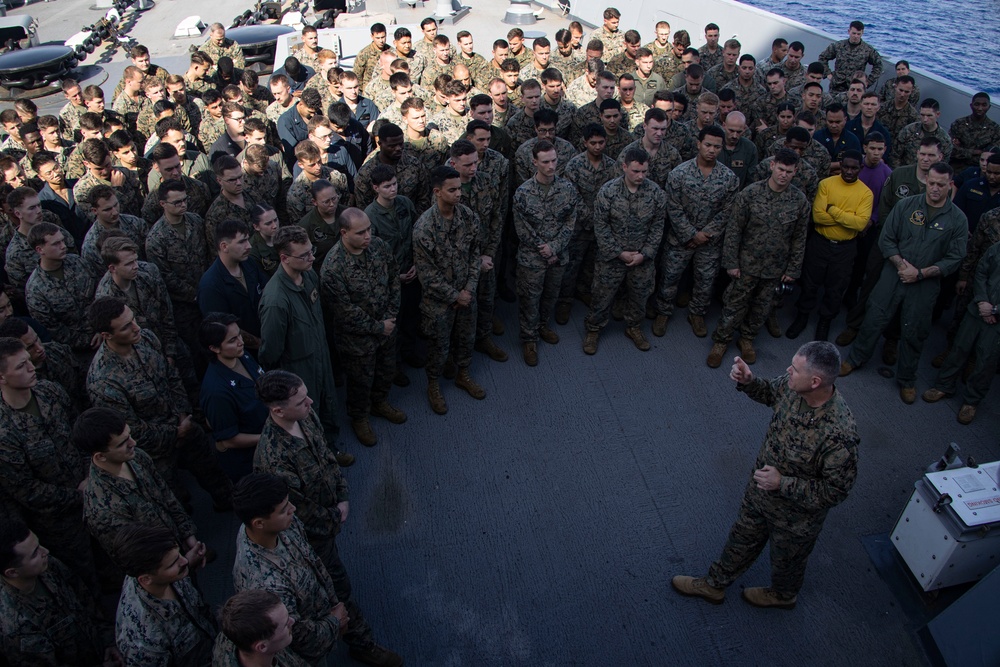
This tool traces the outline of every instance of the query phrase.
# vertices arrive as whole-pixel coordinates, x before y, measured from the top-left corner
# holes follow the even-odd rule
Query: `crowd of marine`
[[[932,403],[962,392],[959,422],[968,424],[988,391],[1000,357],[1000,126],[988,118],[989,95],[972,96],[971,113],[942,128],[938,101],[922,97],[903,60],[888,77],[860,22],[810,61],[801,42],[774,39],[771,52],[755,58],[709,23],[699,49],[688,32],[659,21],[647,35],[619,30],[620,12],[610,7],[588,41],[579,22],[528,43],[518,27],[480,54],[467,30],[449,38],[428,18],[418,34],[376,23],[349,70],[310,26],[265,86],[219,23],[183,73],[168,73],[139,45],[110,98],[99,86],[62,82],[66,103],[58,115],[44,115],[27,99],[0,113],[3,289],[0,296],[0,457],[3,461],[0,612],[4,658],[10,665],[319,665],[342,639],[353,658],[372,665],[401,665],[402,657],[379,644],[354,598],[335,540],[351,509],[342,471],[355,457],[341,448],[337,382],[346,383],[346,418],[361,445],[376,445],[373,416],[400,425],[407,415],[389,402],[390,390],[411,384],[404,367],[425,369],[428,406],[439,415],[449,410],[441,378],[478,400],[487,397],[471,365],[507,362],[495,299],[517,302],[520,354],[528,368],[537,366],[541,343],[555,346],[575,307],[586,312],[583,353],[597,354],[600,335],[616,319],[639,351],[651,350],[644,328],[660,338],[680,307],[695,337],[708,337],[708,308],[722,301],[706,364],[718,368],[735,338],[743,362],[754,364],[758,331],[799,338],[817,311],[813,340],[826,341],[841,309],[849,314],[836,345],[852,346],[839,370],[846,376],[870,361],[883,337],[882,359],[895,368],[901,400],[915,402],[917,363],[934,320],[949,311],[948,347],[933,359],[939,375],[921,397]],[[197,572],[216,556],[199,537],[178,469],[189,470],[220,512],[234,511],[242,523],[233,573],[237,593],[215,617],[198,591]],[[101,591],[120,597],[114,615],[99,607]],[[778,317],[794,297],[795,315],[783,333]]]

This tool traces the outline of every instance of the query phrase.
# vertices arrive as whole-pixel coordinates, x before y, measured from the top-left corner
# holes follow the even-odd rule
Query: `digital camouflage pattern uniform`
[[[202,598],[189,576],[169,585],[177,599],[160,599],[147,592],[134,577],[128,576],[124,581],[116,616],[116,643],[127,665],[144,665],[152,667],[169,667],[173,665],[184,665],[192,667],[207,667],[212,664],[212,652],[218,628],[210,607]]]
[[[73,353],[69,346],[53,341],[42,344],[46,355],[45,360],[39,363],[33,362],[39,380],[46,380],[56,383],[69,395],[71,403],[77,410],[82,410],[89,406],[84,384],[84,373],[79,360]]]
[[[235,68],[243,69],[246,65],[245,57],[241,46],[233,40],[229,38],[224,38],[221,45],[217,45],[214,41],[210,39],[199,48],[200,51],[210,56],[216,65],[221,57],[229,57],[233,62]],[[213,66],[209,73],[213,74],[215,70],[215,66]]]
[[[147,99],[140,92],[138,98],[134,99],[123,92],[115,98],[112,106],[112,110],[121,117],[128,129],[134,131],[137,129],[136,125],[138,117],[143,108],[151,105]]]
[[[980,121],[974,120],[971,115],[956,119],[951,125],[948,133],[955,143],[952,156],[958,170],[968,167],[978,166],[979,156],[972,151],[977,150],[981,151],[1000,143],[1000,124],[987,117]]]
[[[386,46],[379,50],[373,43],[369,43],[359,51],[355,58],[353,66],[353,72],[358,76],[360,83],[360,87],[363,91],[374,74],[377,72],[381,52],[389,47]]]
[[[157,472],[176,490],[182,488],[175,472],[178,465],[190,471],[205,490],[221,505],[231,494],[231,482],[221,471],[212,453],[213,445],[208,435],[196,423],[182,438],[176,433],[180,416],[192,414],[192,408],[177,371],[164,357],[159,341],[151,331],[143,330],[129,357],[123,357],[115,352],[105,343],[100,346],[87,373],[87,391],[94,406],[111,408],[122,414],[129,426],[134,439],[155,462]]]
[[[272,550],[252,542],[246,535],[245,527],[240,527],[236,538],[237,551],[233,569],[234,588],[237,592],[248,590],[265,590],[278,595],[299,628],[293,632],[290,648],[311,664],[321,664],[325,657],[335,648],[340,631],[339,621],[330,611],[339,601],[334,582],[320,558],[307,541],[303,523],[295,516],[290,526],[278,535],[278,545]],[[353,622],[354,615],[349,613]]]
[[[505,125],[505,128],[512,138],[515,145],[520,146],[525,142],[537,136],[533,116],[529,116],[523,109],[517,109],[508,119]]]
[[[809,163],[814,169],[819,180],[829,177],[831,162],[831,156],[824,146],[814,139],[812,139],[806,149],[802,159]],[[785,147],[785,137],[780,137],[773,142],[770,147],[770,155],[774,155],[778,149]]]
[[[569,257],[570,245],[582,208],[581,198],[574,184],[568,179],[557,176],[549,185],[542,185],[533,177],[524,182],[515,192],[513,202],[513,218],[518,240],[516,279],[519,304],[520,339],[522,343],[537,342],[540,327],[547,327],[556,301],[559,296]],[[552,264],[541,256],[539,247],[547,243],[556,260]]]
[[[941,142],[943,154],[943,161],[949,162],[952,154],[953,144],[948,132],[939,124],[934,132],[929,132],[924,129],[921,123],[917,121],[909,124],[899,131],[895,139],[892,143],[892,164],[897,167],[916,163],[921,140],[927,137],[935,137]]]
[[[862,40],[859,44],[855,45],[845,39],[830,44],[818,55],[817,60],[824,65],[824,76],[829,76],[831,72],[829,62],[835,59],[835,66],[832,73],[831,92],[847,91],[854,72],[867,70],[867,64],[872,66],[868,79],[873,84],[879,80],[883,71],[883,63],[880,55],[874,47]]]
[[[0,462],[6,467],[0,483],[6,495],[16,503],[18,509],[41,543],[52,551],[53,555],[73,565],[74,574],[87,584],[96,584],[94,577],[94,563],[88,536],[83,523],[83,505],[78,486],[87,476],[90,461],[70,443],[70,429],[76,414],[68,394],[60,385],[40,379],[30,392],[40,415],[35,415],[28,409],[14,409],[0,399]]]
[[[259,175],[251,174],[244,168],[244,193],[257,202],[268,202],[274,207],[281,223],[288,224],[287,203],[286,205],[287,194],[292,182],[292,178],[280,156],[277,161],[270,159],[264,172]]]
[[[775,288],[783,275],[797,280],[801,272],[811,207],[804,194],[791,184],[782,192],[772,190],[767,179],[750,185],[735,196],[728,212],[729,219],[723,240],[722,265],[723,270],[739,269],[740,275],[729,284],[724,295],[722,316],[712,336],[715,343],[729,343],[738,326],[742,340],[752,341],[770,313]]]
[[[537,137],[533,137],[520,145],[515,154],[516,182],[518,186],[534,177],[536,169],[533,162],[532,149],[538,141]],[[557,136],[554,142],[557,154],[557,175],[564,175],[565,169],[570,160],[577,155],[578,150],[568,141]]]
[[[618,159],[624,148],[635,141],[635,136],[630,133],[625,129],[620,127],[614,135],[607,133],[605,146],[604,155],[614,161]]]
[[[107,272],[107,267],[102,259],[98,245],[100,233],[106,229],[116,229],[123,232],[135,243],[139,246],[138,256],[140,260],[145,259],[145,241],[148,234],[150,225],[143,219],[133,215],[121,214],[117,226],[109,228],[104,227],[101,223],[95,222],[88,230],[81,245],[81,256],[92,271],[97,281]]]
[[[394,167],[398,183],[398,193],[407,197],[414,205],[418,213],[426,210],[429,206],[429,189],[427,181],[427,175],[419,159],[404,148],[402,156],[396,165],[389,165]],[[365,208],[375,200],[376,196],[371,183],[371,170],[380,163],[379,151],[375,151],[360,168],[355,178],[355,203],[360,208]]]
[[[106,273],[102,276],[95,292],[95,299],[105,296],[112,296],[123,300],[134,313],[136,323],[142,328],[150,330],[162,344],[164,353],[167,357],[176,359],[178,355],[178,336],[168,291],[159,270],[155,264],[140,261],[137,277],[132,284],[133,289],[123,290],[115,282],[110,273]]]
[[[238,649],[221,631],[216,638],[212,659],[213,667],[243,667],[238,656]],[[293,652],[289,647],[273,656],[273,667],[310,667],[310,663]]]
[[[619,54],[624,52],[625,48],[624,34],[621,30],[609,31],[604,26],[593,34],[593,38],[600,40],[604,46],[603,59],[606,62],[612,59]]]
[[[767,465],[775,467],[782,476],[779,489],[772,492],[760,490],[751,476],[744,493],[738,517],[731,530],[721,556],[710,567],[706,581],[713,587],[725,588],[750,567],[770,540],[771,587],[783,600],[796,596],[802,585],[807,561],[821,530],[828,511],[846,498],[856,480],[859,438],[853,415],[839,391],[820,407],[810,408],[788,385],[787,375],[770,380],[757,378],[736,388],[755,401],[772,408],[774,414],[754,466],[755,470]]]
[[[114,645],[113,628],[110,623],[105,621],[92,593],[84,589],[77,576],[55,557],[50,556],[47,570],[38,577],[35,590],[30,593],[24,593],[5,582],[0,582],[0,635],[2,643],[2,653],[10,665],[26,666],[99,665],[103,663],[105,649]]]
[[[78,205],[83,206],[88,212],[92,205],[90,198],[90,193],[97,185],[104,185],[114,187],[119,202],[120,210],[123,214],[140,215],[142,210],[143,198],[142,187],[136,175],[130,171],[121,167],[112,167],[113,171],[121,173],[124,177],[124,182],[122,186],[113,186],[110,180],[104,180],[97,177],[88,170],[77,182],[73,187],[74,194]]]
[[[738,180],[731,170],[720,162],[716,163],[708,177],[703,176],[695,158],[680,165],[670,173],[667,190],[667,208],[669,223],[659,267],[661,283],[657,294],[656,307],[658,313],[668,317],[672,315],[679,282],[686,267],[693,261],[694,286],[688,310],[690,315],[704,316],[708,308],[715,279],[718,274],[722,251],[722,236],[726,228],[727,212],[739,188]],[[690,249],[687,245],[700,230],[711,238],[699,247]]]
[[[819,180],[814,167],[804,159],[799,161],[796,173],[791,183],[806,195],[807,202],[811,205],[817,194],[819,185]],[[757,164],[749,178],[750,183],[770,179],[770,166],[775,158],[770,155]]]
[[[580,209],[576,219],[576,224],[570,242],[566,267],[559,293],[558,303],[569,305],[576,294],[590,295],[595,263],[594,210],[596,197],[602,187],[621,173],[618,163],[606,153],[602,156],[601,163],[597,166],[591,165],[587,153],[581,153],[568,162],[566,166],[564,177],[574,185],[580,198]]]
[[[470,367],[476,334],[477,310],[476,294],[480,271],[482,225],[478,217],[470,208],[458,203],[450,220],[443,217],[436,202],[416,222],[413,234],[414,261],[423,292],[420,306],[429,349],[426,370],[428,378],[433,380],[439,377],[448,354],[452,352],[457,366],[462,369]],[[473,297],[468,308],[455,308],[461,290],[467,290]]]
[[[108,554],[112,554],[114,540],[119,530],[126,525],[132,523],[163,527],[170,530],[180,546],[196,532],[196,528],[162,477],[157,473],[155,464],[146,452],[137,447],[134,458],[126,463],[135,477],[134,482],[123,477],[113,475],[91,463],[88,482],[84,492],[84,515],[88,530]]]
[[[441,165],[446,157],[450,143],[442,132],[431,126],[429,120],[429,125],[423,137],[415,140],[406,135],[404,146],[405,151],[415,157],[421,164],[426,173]],[[461,131],[464,136],[464,123]],[[440,117],[436,114],[435,119]]]
[[[158,120],[154,115],[153,110],[154,104],[147,102],[142,108],[136,119],[136,129],[144,138],[148,139],[155,135],[155,126]],[[174,110],[173,118],[178,121],[183,129],[187,133],[192,133],[195,129],[187,112],[183,105],[176,104]]]
[[[5,269],[9,283],[23,292],[31,274],[39,266],[39,257],[35,250],[27,243],[27,237],[15,228],[10,228],[12,232],[4,254],[5,262]],[[72,235],[58,224],[58,219],[50,212],[43,210],[43,221],[58,225],[64,236],[68,251],[75,252],[76,245]],[[54,222],[51,218],[55,218]]]
[[[221,194],[215,198],[204,217],[206,240],[210,249],[217,250],[217,242],[215,231],[218,224],[224,220],[233,219],[242,221],[249,229],[253,229],[253,220],[250,212],[257,205],[257,201],[249,192],[243,190],[244,207],[240,207]]]
[[[447,150],[456,140],[466,137],[466,127],[472,118],[467,114],[461,116],[454,113],[450,108],[447,108],[428,119],[428,127],[435,129],[440,133],[443,150]]]
[[[882,104],[875,118],[886,127],[893,134],[894,144],[901,130],[908,125],[919,121],[919,115],[914,104],[905,104],[902,109],[897,109],[894,104],[892,99]]]
[[[628,327],[638,327],[644,314],[646,302],[654,290],[655,274],[654,261],[661,243],[666,217],[666,196],[662,189],[648,177],[642,181],[636,192],[632,193],[626,185],[623,176],[605,183],[598,193],[593,206],[593,228],[597,248],[590,311],[585,321],[587,331],[599,331],[607,324],[613,300],[624,282],[627,286],[627,298],[624,316]],[[638,266],[628,267],[618,256],[625,251],[640,252],[645,259]]]
[[[637,69],[635,60],[627,55],[624,51],[606,62],[606,69],[612,72],[618,77],[626,73],[634,75]]]
[[[397,330],[386,336],[383,321],[397,317],[400,307],[400,288],[399,269],[389,244],[375,236],[367,248],[358,254],[349,253],[341,242],[335,245],[324,260],[320,274],[324,307],[337,323],[336,343],[347,379],[347,411],[350,418],[356,421],[366,420],[373,405],[386,402],[396,368],[396,352]]]
[[[303,170],[294,180],[288,190],[286,202],[288,219],[294,223],[299,221],[311,210],[315,207],[310,189],[313,182]],[[327,166],[322,166],[320,178],[330,181],[340,193],[341,200],[346,201],[349,195],[347,178],[342,172],[336,171]]]
[[[209,187],[202,181],[182,174],[182,180],[185,184],[188,201],[186,215],[196,215],[203,226],[203,220],[212,201]],[[152,228],[163,215],[163,209],[159,202],[159,190],[158,185],[155,189],[151,188],[149,193],[145,198],[142,208],[142,216]]]
[[[585,75],[581,74],[566,85],[566,89],[565,98],[579,108],[595,100],[596,96],[595,88],[591,86]]]
[[[642,140],[637,140],[624,147],[619,154],[620,156],[632,148],[640,148],[649,154],[647,179],[651,180],[662,189],[669,191],[667,185],[668,179],[673,170],[683,162],[680,154],[675,147],[665,140],[661,143],[655,154],[650,153],[643,144]]]
[[[38,266],[28,279],[25,290],[26,300],[31,316],[48,329],[53,339],[71,347],[75,353],[89,356],[91,352],[91,339],[92,335],[86,314],[86,308],[93,300],[95,280],[90,270],[78,255],[68,255],[64,258],[61,270],[57,272],[48,272]]]

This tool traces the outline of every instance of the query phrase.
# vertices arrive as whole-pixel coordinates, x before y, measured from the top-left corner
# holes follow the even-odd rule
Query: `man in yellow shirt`
[[[842,153],[840,174],[821,180],[812,211],[814,230],[807,243],[801,282],[801,293],[797,304],[798,314],[785,333],[791,339],[797,338],[807,326],[811,312],[817,307],[821,287],[823,294],[814,340],[827,341],[831,321],[839,312],[844,294],[849,283],[854,260],[857,253],[857,235],[870,226],[873,203],[873,192],[859,179],[862,157],[858,150],[849,150]]]

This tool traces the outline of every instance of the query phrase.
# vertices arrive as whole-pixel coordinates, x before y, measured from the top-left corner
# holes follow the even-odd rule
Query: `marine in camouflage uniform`
[[[176,475],[178,465],[190,471],[219,507],[227,506],[231,495],[231,482],[222,472],[212,453],[214,446],[206,432],[198,424],[193,424],[185,436],[179,436],[177,431],[181,415],[192,415],[192,408],[177,371],[163,355],[160,342],[150,330],[142,330],[140,340],[134,345],[128,358],[121,356],[104,343],[98,348],[87,374],[87,391],[94,406],[111,408],[122,414],[129,426],[133,437],[156,464],[156,472],[178,492],[182,487]]]
[[[0,580],[0,631],[2,654],[9,665],[25,666],[102,665],[106,648],[114,647],[113,626],[103,620],[103,615],[95,601],[97,596],[81,587],[77,576],[55,557],[49,557],[47,570],[38,576],[34,591],[24,592]]]
[[[377,48],[374,43],[370,43],[359,51],[355,58],[353,66],[353,72],[358,76],[360,83],[360,87],[363,91],[371,79],[378,69],[378,65],[381,53],[389,47],[384,45],[382,49]]]
[[[892,100],[882,104],[875,118],[886,127],[892,135],[894,143],[902,129],[912,123],[919,122],[919,117],[918,112],[914,106],[910,104],[904,105],[902,109],[897,109]]]
[[[696,158],[683,163],[669,174],[667,192],[668,231],[659,264],[661,282],[656,299],[656,310],[659,315],[668,317],[672,315],[679,282],[687,266],[693,261],[694,284],[688,309],[690,318],[696,316],[704,317],[711,299],[711,294],[719,268],[722,250],[722,236],[726,227],[727,214],[732,201],[739,189],[739,181],[730,169],[720,162],[716,162],[709,177],[703,176]],[[709,235],[708,241],[700,246],[689,246],[698,232]]]
[[[664,139],[661,143],[655,155],[649,154],[647,178],[655,183],[662,189],[669,191],[667,184],[668,178],[672,171],[682,163],[682,159],[680,153]],[[640,148],[645,151],[642,140],[638,140],[623,148],[619,154],[623,154],[633,148]]]
[[[954,144],[952,156],[958,170],[967,167],[978,167],[979,153],[990,147],[1000,144],[1000,124],[985,116],[980,120],[971,115],[954,120],[948,132]]]
[[[951,157],[954,146],[948,133],[939,123],[933,133],[924,129],[921,122],[917,121],[906,126],[900,131],[892,143],[892,164],[897,167],[916,163],[916,158],[921,140],[927,137],[937,138],[941,143],[943,154],[943,161],[949,162]]]
[[[623,127],[619,127],[617,131],[613,134],[606,131],[605,155],[615,161],[625,148],[635,141],[635,136],[630,133]],[[592,194],[596,195],[596,191]]]
[[[623,115],[622,124],[623,129],[630,129],[639,127],[644,123],[645,115],[650,107],[638,101],[633,101],[632,106],[627,108],[623,103],[622,110]],[[671,126],[676,123],[671,122]]]
[[[529,178],[515,192],[513,202],[513,218],[518,240],[516,279],[519,304],[520,339],[522,343],[537,343],[540,328],[547,329],[552,310],[559,295],[569,258],[570,243],[581,211],[581,198],[572,182],[557,175],[551,183],[543,185],[534,177]],[[548,245],[553,257],[548,260],[542,257],[540,249],[543,244]]]
[[[859,437],[853,415],[840,393],[833,387],[833,396],[816,409],[805,405],[800,394],[792,390],[787,375],[770,380],[756,378],[736,388],[755,401],[773,409],[773,415],[765,439],[755,463],[755,471],[770,465],[782,475],[777,491],[762,491],[751,475],[744,493],[738,517],[731,530],[721,556],[708,568],[707,584],[716,588],[726,588],[750,567],[770,540],[771,586],[778,600],[792,602],[801,588],[808,557],[820,533],[828,511],[847,497],[856,479]]]
[[[606,183],[599,191],[593,205],[593,228],[597,248],[590,310],[585,321],[587,332],[599,332],[608,322],[612,303],[624,282],[627,286],[627,300],[624,314],[627,327],[632,328],[638,327],[644,315],[646,302],[654,291],[655,273],[654,261],[661,243],[666,217],[666,194],[648,175],[640,184],[636,192],[632,193],[626,185],[624,177],[620,176]],[[640,252],[644,259],[639,265],[628,267],[619,256],[625,251]]]
[[[147,140],[155,135],[155,126],[158,120],[154,115],[153,108],[155,104],[148,102],[143,106],[136,119],[136,130]],[[196,130],[186,110],[185,106],[175,104],[173,118],[178,121],[186,133],[191,133]]]
[[[8,281],[12,286],[23,292],[31,273],[38,267],[39,259],[37,252],[28,244],[27,237],[14,227],[4,255],[4,266]],[[73,252],[76,248],[73,236],[65,229],[58,225],[58,217],[53,213],[42,210],[43,217],[42,221],[57,224],[63,233],[68,251]]]
[[[580,206],[568,251],[568,260],[559,293],[557,309],[564,308],[568,312],[575,294],[590,295],[595,260],[594,207],[597,194],[604,185],[618,176],[620,169],[616,160],[606,153],[602,155],[601,163],[595,167],[589,160],[587,153],[581,153],[570,160],[565,169],[564,177],[574,185],[580,198]]]
[[[195,213],[185,212],[183,218],[184,222],[183,229],[176,229],[163,217],[154,225],[146,239],[146,252],[148,260],[156,265],[166,286],[171,300],[177,332],[193,355],[200,348],[196,334],[201,322],[201,314],[197,304],[197,291],[201,277],[213,260],[213,253],[206,242],[204,221]]]
[[[612,32],[602,25],[601,29],[595,32],[592,37],[601,41],[604,46],[603,59],[607,62],[619,54],[625,51],[624,33],[619,28]]]
[[[805,195],[810,207],[818,192],[819,180],[815,168],[804,159],[799,161],[796,173],[792,180],[792,185],[798,188]],[[770,178],[770,165],[774,160],[774,156],[768,156],[756,165],[749,178],[750,182],[764,181]]]
[[[181,156],[182,160],[181,164],[182,174],[205,185],[210,189],[219,187],[207,155],[196,150],[188,150]],[[162,176],[158,170],[152,168],[147,177],[147,193],[152,192],[158,188],[162,181]],[[149,223],[153,225],[159,214]],[[144,206],[144,212],[148,203],[148,198]],[[206,203],[206,210],[210,199]]]
[[[400,307],[400,288],[399,269],[389,244],[375,236],[368,247],[358,254],[350,253],[342,243],[337,243],[324,260],[320,273],[323,305],[337,323],[336,343],[347,378],[347,412],[352,421],[366,421],[373,406],[386,403],[396,369],[397,329],[385,336],[384,320],[397,318]]]
[[[508,119],[506,123],[505,128],[512,138],[514,143],[520,147],[524,142],[536,137],[536,131],[533,116],[529,116],[523,109],[517,109]]]
[[[495,267],[487,271],[480,270],[476,294],[477,313],[476,318],[476,342],[491,340],[498,278],[497,273],[500,258],[503,228],[509,203],[509,176],[498,172],[508,162],[493,150],[499,159],[493,159],[485,169],[480,161],[475,175],[470,182],[462,184],[464,205],[473,211],[482,225],[479,238],[482,256],[490,257]]]
[[[451,352],[458,367],[463,370],[470,366],[476,334],[477,310],[476,294],[480,275],[481,239],[481,222],[471,209],[461,204],[456,204],[452,220],[444,219],[436,203],[419,217],[415,225],[413,235],[414,260],[423,292],[420,306],[429,347],[426,371],[430,381],[439,378],[446,359]],[[474,297],[467,308],[455,308],[459,292],[465,290]]]
[[[427,174],[436,167],[442,164],[447,153],[450,143],[445,135],[435,127],[428,126],[422,137],[415,140],[406,135],[404,146],[406,151],[420,161],[424,170]],[[466,122],[461,128],[463,136]],[[453,133],[457,126],[456,125],[450,128]],[[439,119],[441,114],[437,114],[434,119]]]
[[[196,215],[200,220],[204,218],[213,200],[208,186],[202,181],[183,174],[182,179],[186,187],[186,193],[188,197],[187,210],[188,214]],[[152,227],[164,214],[159,202],[159,191],[158,183],[156,188],[151,188],[142,205],[141,216]]]
[[[138,117],[144,107],[152,105],[147,98],[140,93],[139,99],[134,99],[123,92],[115,98],[112,106],[112,110],[121,117],[128,129],[135,131]]]
[[[78,205],[83,206],[88,212],[92,205],[90,198],[90,192],[99,185],[105,185],[114,188],[118,199],[121,212],[125,214],[140,215],[142,210],[143,196],[143,189],[135,173],[121,167],[112,167],[113,171],[121,173],[124,177],[124,183],[120,186],[114,186],[110,180],[102,180],[89,171],[81,177],[73,187],[73,191]]]
[[[170,359],[178,360],[180,343],[174,319],[172,306],[166,285],[156,264],[140,261],[137,275],[132,284],[132,289],[122,291],[108,271],[100,279],[95,294],[95,299],[105,296],[112,296],[123,300],[133,312],[138,325],[153,332],[162,344],[164,354]]]
[[[770,312],[774,291],[784,276],[797,280],[801,273],[811,207],[802,191],[790,184],[782,193],[771,189],[768,179],[750,185],[735,196],[728,212],[729,219],[723,241],[722,268],[727,271],[737,269],[739,273],[728,286],[724,295],[722,315],[712,336],[713,342],[727,344],[732,340],[734,331],[739,327],[741,340],[753,341]]]
[[[874,85],[880,78],[883,71],[883,63],[880,55],[875,48],[863,40],[858,44],[851,44],[847,38],[830,44],[818,55],[817,60],[824,65],[824,76],[829,76],[831,72],[828,61],[835,60],[835,67],[832,73],[831,92],[847,91],[854,72],[859,71],[866,71],[869,63],[872,67],[867,79]]]
[[[200,51],[210,56],[216,64],[221,57],[229,57],[233,62],[235,68],[244,69],[246,64],[244,53],[240,45],[230,38],[224,38],[222,45],[217,45],[211,38],[199,48]],[[215,68],[214,65],[209,74],[214,74]]]
[[[124,581],[116,616],[116,642],[127,665],[186,665],[192,667],[204,667],[211,664],[213,647],[218,628],[210,606],[206,604],[189,576],[169,585],[174,599],[160,599],[147,592],[134,577],[128,576]]]
[[[212,661],[213,667],[243,667],[243,663],[240,661],[238,648],[221,632],[217,636],[213,650]],[[273,662],[271,667],[310,667],[310,663],[293,652],[289,647],[272,656]]]
[[[338,618],[330,612],[340,601],[333,580],[319,557],[307,541],[304,526],[298,517],[293,517],[291,525],[277,536],[278,544],[274,549],[267,549],[248,539],[244,526],[239,528],[236,540],[237,550],[233,570],[234,587],[237,592],[248,590],[267,590],[279,596],[297,627],[293,632],[290,648],[311,664],[320,664],[336,645],[340,630]],[[352,623],[356,617],[348,611]]]
[[[84,491],[84,514],[88,530],[101,545],[107,554],[113,553],[114,540],[121,528],[131,523],[163,527],[171,531],[178,544],[183,545],[188,538],[195,535],[196,527],[164,480],[156,470],[156,466],[148,454],[138,447],[134,451],[134,458],[126,463],[134,477],[134,481],[121,476],[113,475],[91,462],[87,486]]]
[[[233,203],[221,194],[215,198],[204,217],[206,240],[211,249],[217,248],[215,231],[219,223],[224,220],[233,219],[242,221],[249,230],[253,228],[251,211],[257,204],[255,198],[245,190],[242,192],[245,206],[241,207]]]
[[[427,175],[419,159],[404,148],[401,158],[396,165],[391,165],[395,170],[398,183],[398,194],[404,195],[412,201],[418,213],[427,209],[429,205]],[[355,203],[360,208],[368,207],[376,198],[371,182],[371,170],[381,162],[379,158],[379,151],[375,151],[360,168],[355,178]]]
[[[556,129],[556,136],[574,144],[579,131],[574,122],[577,106],[570,101],[563,95],[555,105],[548,101],[547,97],[544,93],[541,98],[540,109],[549,109],[557,114]]]
[[[634,58],[629,56],[623,51],[607,61],[605,68],[613,73],[618,77],[625,73],[634,74],[637,70],[637,66]]]
[[[590,84],[585,75],[581,74],[566,85],[565,99],[572,103],[578,108],[596,100],[596,91]]]
[[[31,390],[32,398],[37,405],[38,415],[26,409],[15,409],[0,399],[0,460],[6,473],[0,478],[0,487],[15,504],[27,523],[53,555],[73,565],[74,574],[82,581],[93,587],[97,584],[89,538],[83,523],[83,502],[78,486],[87,476],[89,461],[70,443],[70,429],[75,413],[70,397],[61,385],[40,379]]]
[[[32,360],[39,380],[46,380],[58,384],[68,395],[73,406],[78,410],[84,409],[89,406],[84,384],[84,372],[79,360],[73,353],[69,346],[53,341],[41,344],[46,356],[44,360],[40,361]]]
[[[462,115],[455,114],[450,107],[428,119],[428,127],[432,127],[438,131],[443,138],[444,150],[457,140],[465,137],[466,127],[471,118],[468,114]]]
[[[537,137],[533,137],[520,145],[515,154],[515,160],[517,183],[521,184],[534,177],[535,169],[532,159],[532,149],[539,140]],[[558,159],[557,166],[557,175],[563,175],[566,167],[570,160],[576,156],[578,152],[572,143],[557,136],[552,143],[555,145]]]
[[[53,339],[71,347],[75,353],[87,358],[92,354],[91,345],[92,334],[86,315],[86,306],[92,302],[96,281],[84,261],[77,255],[65,255],[60,272],[45,271],[39,266],[33,271],[26,284],[25,292],[28,309],[32,317],[49,330]]]
[[[297,44],[290,49],[289,55],[298,59],[301,64],[310,68],[319,73],[319,62],[318,57],[319,51],[323,49],[319,46],[316,51],[309,51],[304,44]]]
[[[296,508],[297,517],[292,526],[279,535],[279,541],[284,544],[286,535],[297,541],[299,529],[303,532],[324,571],[314,573],[315,579],[329,580],[334,591],[325,590],[334,600],[326,609],[326,614],[339,601],[344,603],[350,619],[344,638],[346,644],[368,647],[373,644],[372,632],[360,609],[352,599],[350,578],[339,556],[335,538],[341,529],[339,503],[349,501],[348,486],[336,461],[335,453],[325,445],[322,423],[314,410],[307,418],[298,422],[303,434],[302,438],[291,435],[269,418],[264,427],[254,458],[254,471],[271,473],[281,478],[289,486],[289,500]],[[313,557],[300,553],[288,559],[288,564],[303,566],[312,563]],[[234,574],[237,590],[242,590],[237,573],[242,561],[238,552]],[[271,587],[263,587],[278,594],[283,595]],[[290,614],[293,608],[284,600]],[[304,656],[312,653],[297,649]],[[237,551],[242,551],[242,542]]]
[[[831,157],[829,151],[815,139],[811,139],[809,144],[806,148],[802,159],[810,164],[814,169],[819,180],[829,177],[831,162]],[[785,147],[786,137],[780,137],[771,144],[769,151],[772,156],[776,153],[778,149]]]
[[[99,239],[100,233],[106,229],[115,229],[123,232],[135,243],[140,247],[139,258],[144,260],[145,254],[144,247],[149,228],[149,224],[141,218],[126,214],[120,214],[117,226],[108,228],[96,221],[88,230],[81,245],[81,256],[93,272],[97,281],[106,273],[107,267],[102,258],[97,244]]]
[[[265,169],[261,174],[252,174],[244,165],[244,193],[257,202],[266,202],[271,204],[275,209],[280,221],[286,224],[290,223],[287,216],[287,194],[292,182],[292,177],[279,153],[277,153],[278,160],[270,159]]]
[[[310,189],[313,182],[309,177],[307,173],[303,171],[294,180],[288,190],[286,201],[288,219],[294,223],[298,222],[310,211],[315,207]],[[340,193],[341,200],[346,200],[349,195],[348,183],[346,175],[327,166],[322,166],[319,178],[330,181]]]
[[[86,105],[76,105],[70,100],[60,110],[58,116],[60,123],[60,133],[72,138],[79,127],[80,116],[88,111]]]

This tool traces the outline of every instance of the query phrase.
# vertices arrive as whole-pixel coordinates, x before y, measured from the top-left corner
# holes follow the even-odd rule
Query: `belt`
[[[850,243],[856,241],[857,236],[853,237],[849,239],[841,240],[836,240],[830,239],[826,237],[821,233],[817,232],[816,236],[820,239],[828,243],[835,245]]]

